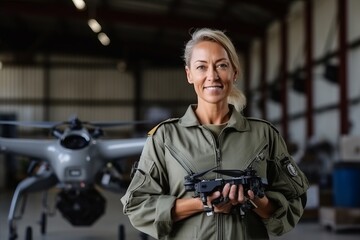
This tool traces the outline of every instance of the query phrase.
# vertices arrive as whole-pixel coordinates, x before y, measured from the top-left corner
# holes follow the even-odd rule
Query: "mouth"
[[[219,85],[217,86],[209,86],[203,88],[205,89],[212,90],[223,89],[223,86]]]

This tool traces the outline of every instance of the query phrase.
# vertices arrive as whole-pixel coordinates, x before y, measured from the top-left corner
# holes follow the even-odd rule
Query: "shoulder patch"
[[[279,133],[279,130],[270,122],[266,120],[253,117],[247,117],[246,119],[249,121],[255,121],[262,122],[268,125],[278,133]]]
[[[171,118],[166,120],[162,122],[161,122],[154,127],[149,131],[147,135],[150,136],[152,136],[154,133],[155,135],[155,133],[160,126],[164,124],[174,122],[179,120],[179,118]]]

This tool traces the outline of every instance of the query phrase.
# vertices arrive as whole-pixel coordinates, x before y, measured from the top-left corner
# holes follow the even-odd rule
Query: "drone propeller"
[[[27,127],[46,128],[46,129],[57,128],[63,125],[67,125],[75,129],[81,128],[82,125],[88,125],[90,126],[103,128],[110,127],[117,127],[130,125],[147,124],[151,122],[147,121],[129,121],[97,122],[83,122],[78,119],[79,118],[75,118],[68,121],[60,122],[38,121],[40,122],[20,121],[0,121],[0,125],[8,125],[23,126]]]
[[[214,167],[210,169],[206,170],[202,172],[200,172],[192,175],[190,176],[194,179],[201,177],[209,172],[215,170],[213,169],[218,168],[216,167],[218,166]]]
[[[61,122],[37,122],[19,121],[0,121],[0,125],[9,125],[22,126],[29,127],[46,128],[51,128],[57,125],[61,124]]]
[[[103,128],[112,127],[120,127],[130,125],[135,125],[148,124],[152,122],[146,121],[110,121],[108,122],[83,122],[83,124],[86,124],[94,126]]]
[[[246,174],[246,172],[241,170],[214,170],[213,172],[228,176],[235,177],[240,177]]]

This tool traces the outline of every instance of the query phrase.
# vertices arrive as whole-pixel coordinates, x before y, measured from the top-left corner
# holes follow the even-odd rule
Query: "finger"
[[[230,200],[233,202],[234,199],[236,202],[237,198],[237,185],[232,185],[230,189],[229,196]]]
[[[247,194],[248,194],[249,199],[253,200],[255,197],[255,195],[253,191],[252,190],[248,190]]]
[[[221,195],[222,194],[218,191],[215,191],[214,193],[207,197],[208,206],[209,205],[211,205],[211,202],[216,199],[220,197]]]
[[[224,198],[228,197],[230,190],[231,186],[228,182],[227,184],[225,184],[224,188],[223,186],[222,194]]]
[[[244,193],[243,185],[240,184],[238,187],[238,199],[237,197],[238,202],[243,203],[245,202],[245,198]]]

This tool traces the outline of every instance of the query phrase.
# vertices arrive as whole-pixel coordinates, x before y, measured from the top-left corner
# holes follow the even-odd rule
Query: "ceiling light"
[[[110,40],[108,36],[104,33],[102,32],[103,33],[99,33],[98,36],[99,41],[103,44],[102,45],[106,46],[110,44]]]
[[[101,26],[97,21],[98,20],[93,19],[89,19],[88,22],[89,27],[91,28],[93,32],[97,33],[101,31],[102,27]]]
[[[75,6],[78,10],[82,10],[84,9],[86,5],[84,1],[85,0],[72,0]]]

